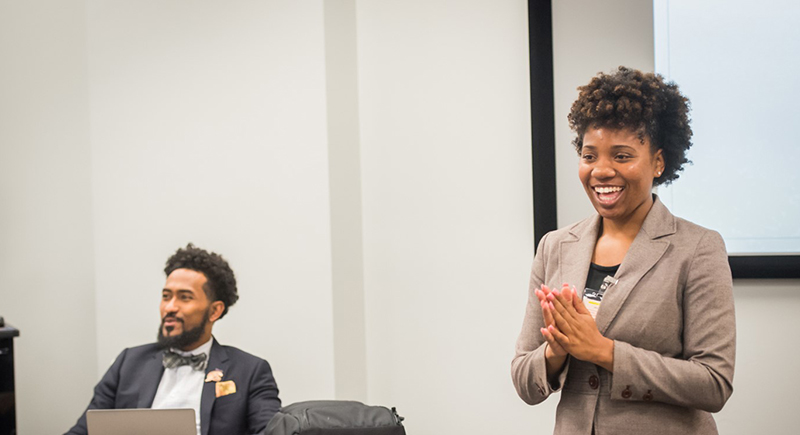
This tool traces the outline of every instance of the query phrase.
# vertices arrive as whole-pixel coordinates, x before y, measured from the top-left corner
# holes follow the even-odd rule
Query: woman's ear
[[[663,173],[665,169],[665,161],[663,155],[663,149],[658,149],[654,156],[654,178],[659,178]]]

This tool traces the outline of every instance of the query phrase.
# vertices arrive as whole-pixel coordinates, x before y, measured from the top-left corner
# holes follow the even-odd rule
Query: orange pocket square
[[[236,386],[233,380],[216,382],[216,396],[217,398],[228,395],[236,393]]]

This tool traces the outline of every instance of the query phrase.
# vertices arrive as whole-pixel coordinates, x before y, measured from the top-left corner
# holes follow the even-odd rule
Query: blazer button
[[[621,396],[625,399],[629,399],[632,395],[632,393],[628,386],[626,386],[626,389],[622,391]]]
[[[652,393],[651,395],[651,390],[647,390],[649,391],[645,394],[644,393],[643,400],[646,401],[652,401],[653,397]]]
[[[590,376],[588,381],[590,388],[595,389],[597,389],[599,386],[599,380],[597,376],[595,375],[591,375],[593,376]]]

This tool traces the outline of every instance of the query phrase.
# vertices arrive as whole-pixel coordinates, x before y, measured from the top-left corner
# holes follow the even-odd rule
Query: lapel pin
[[[207,373],[207,375],[205,379],[205,382],[217,382],[221,381],[224,375],[223,374],[222,370],[218,369],[216,369]]]

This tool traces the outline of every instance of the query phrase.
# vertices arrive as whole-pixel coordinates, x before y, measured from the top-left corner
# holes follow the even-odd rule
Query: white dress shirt
[[[205,370],[194,370],[189,364],[169,369],[165,369],[161,379],[151,409],[160,409],[190,408],[195,410],[195,414],[197,434],[200,435],[201,428],[200,417],[200,406],[205,374]],[[209,358],[212,345],[213,337],[208,342],[189,352],[185,352],[178,349],[171,349],[172,351],[184,356],[205,353]]]

